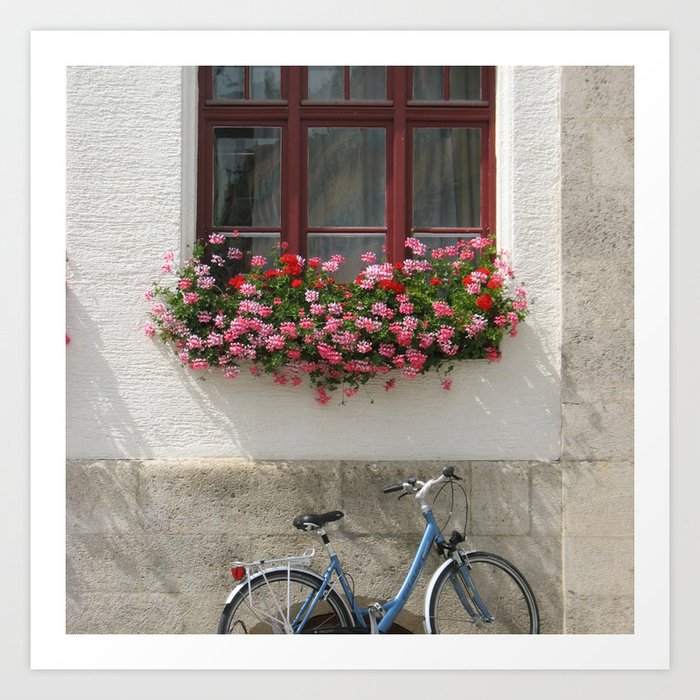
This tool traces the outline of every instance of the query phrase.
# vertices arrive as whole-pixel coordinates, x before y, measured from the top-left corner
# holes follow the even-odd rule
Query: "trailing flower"
[[[221,369],[227,378],[235,378],[245,363],[253,374],[269,373],[277,384],[298,386],[306,375],[315,388],[317,402],[327,404],[332,390],[342,386],[344,396],[353,396],[361,385],[375,377],[383,377],[386,392],[394,388],[397,377],[409,379],[433,370],[440,372],[443,389],[450,390],[453,381],[444,378],[458,360],[475,359],[500,360],[500,342],[506,333],[514,336],[527,314],[526,291],[521,287],[509,288],[514,275],[505,253],[497,254],[492,238],[461,239],[455,245],[430,251],[416,237],[405,240],[412,257],[401,263],[378,263],[370,252],[362,256],[367,265],[352,283],[337,282],[333,276],[343,262],[341,255],[324,262],[314,258],[306,260],[280,247],[275,257],[252,256],[248,274],[227,274],[229,261],[240,261],[243,256],[228,237],[213,233],[205,256],[204,246],[197,246],[194,256],[180,271],[173,271],[173,253],[166,253],[161,272],[178,275],[173,287],[157,285],[144,296],[152,304],[145,333],[158,336],[178,352],[181,363],[194,370]]]

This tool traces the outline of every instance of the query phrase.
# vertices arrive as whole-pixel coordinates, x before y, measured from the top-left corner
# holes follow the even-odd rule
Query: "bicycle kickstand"
[[[378,634],[378,621],[384,616],[385,612],[382,606],[378,603],[374,603],[369,609],[370,633],[373,634]]]

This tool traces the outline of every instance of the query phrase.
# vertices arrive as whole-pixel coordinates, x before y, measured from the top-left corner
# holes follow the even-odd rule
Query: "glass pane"
[[[244,99],[245,93],[245,71],[243,66],[213,66],[213,95],[214,99],[229,100],[239,100]]]
[[[212,274],[221,288],[225,288],[230,278],[240,274],[251,272],[251,261],[253,256],[267,256],[268,262],[264,269],[274,266],[279,251],[277,247],[280,241],[280,233],[247,233],[236,237],[229,234],[225,234],[227,238],[225,248],[218,265],[213,260],[211,267]]]
[[[415,128],[414,132],[413,175],[413,226],[418,227],[472,227],[480,225],[480,190],[481,138],[480,130],[473,128]]]
[[[443,66],[413,66],[413,100],[436,101],[443,101]]]
[[[333,275],[336,280],[342,282],[349,282],[355,279],[368,263],[362,260],[361,256],[366,253],[373,253],[377,262],[382,262],[384,258],[384,251],[385,237],[384,233],[360,234],[327,234],[309,233],[308,238],[308,257],[319,257],[323,261],[327,261],[334,255],[342,255],[346,260]]]
[[[280,128],[216,128],[214,134],[214,226],[280,226]]]
[[[479,66],[451,66],[449,71],[450,79],[450,100],[481,100],[481,70]]]
[[[250,67],[250,98],[254,100],[266,100],[281,99],[281,94],[280,81],[281,71],[280,66],[266,66],[262,67]]]
[[[384,100],[386,97],[386,70],[384,66],[350,66],[350,98],[360,100]]]
[[[311,100],[344,100],[344,66],[310,66],[308,69],[308,98]]]
[[[316,227],[337,226],[385,226],[386,162],[385,130],[381,128],[315,127],[308,130],[308,218],[310,226]]]

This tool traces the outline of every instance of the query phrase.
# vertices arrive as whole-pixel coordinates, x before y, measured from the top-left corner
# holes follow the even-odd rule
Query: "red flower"
[[[502,283],[500,280],[492,278],[487,284],[487,287],[491,289],[497,289],[502,287]]]
[[[462,279],[462,283],[465,287],[473,283],[473,281],[471,275],[468,275]]]
[[[493,300],[489,294],[483,294],[476,299],[476,303],[478,307],[485,311],[487,311],[491,308],[493,304]]]
[[[289,253],[280,256],[280,261],[285,264],[282,274],[287,274],[291,276],[297,275],[302,272],[302,268],[298,260],[297,256]]]
[[[395,293],[403,293],[405,290],[405,286],[401,283],[394,280],[380,280],[377,285],[382,289],[392,291]]]
[[[294,279],[293,281],[292,279],[291,286],[294,288],[296,288],[303,285],[303,281],[299,279]]]
[[[278,276],[282,274],[283,273],[279,270],[274,269],[270,269],[264,272],[265,277],[269,279]]]
[[[488,277],[492,273],[486,268],[479,268],[475,271],[482,274],[483,274]]]
[[[394,268],[397,270],[403,270],[404,264],[402,261],[399,261],[394,263]]]
[[[319,261],[316,259],[311,258],[313,259],[309,259],[308,264],[309,267],[315,269],[319,267]]]
[[[228,280],[228,285],[235,289],[239,289],[246,281],[245,275],[240,274]]]
[[[439,278],[435,277],[434,277],[432,278],[431,278],[429,283],[433,286],[437,286],[441,285],[441,281]]]

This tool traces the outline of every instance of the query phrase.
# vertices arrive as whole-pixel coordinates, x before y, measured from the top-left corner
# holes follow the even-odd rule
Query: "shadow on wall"
[[[124,347],[128,347],[130,339],[105,336],[104,326],[81,302],[77,294],[70,287],[67,291],[67,326],[72,339],[66,350],[67,397],[66,407],[67,447],[68,455],[74,454],[73,445],[94,445],[99,448],[94,457],[101,458],[133,456],[133,445],[147,445],[147,437],[139,421],[134,419],[128,403],[123,397],[130,376],[116,374],[113,367],[117,367],[122,363],[109,361],[112,357],[124,352]],[[109,445],[109,451],[104,449],[103,445]]]
[[[504,341],[504,359],[499,363],[468,361],[458,363],[450,376],[453,380],[451,391],[442,390],[439,376],[434,372],[412,380],[399,379],[391,392],[384,392],[384,381],[372,380],[353,397],[346,400],[338,390],[326,406],[319,406],[308,383],[296,388],[276,386],[268,376],[252,377],[244,369],[236,380],[228,380],[214,370],[198,374],[182,367],[173,359],[173,371],[179,373],[179,383],[195,410],[206,416],[206,422],[221,434],[221,449],[210,447],[215,440],[209,435],[206,457],[238,456],[266,459],[559,459],[560,453],[561,405],[558,368],[554,366],[533,329],[522,324],[518,338]],[[236,442],[233,454],[229,443]]]

